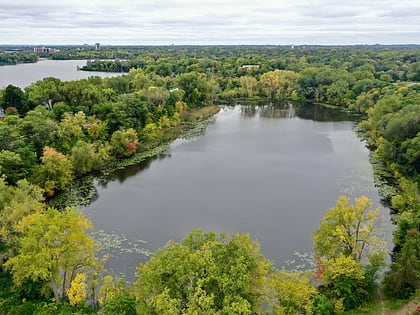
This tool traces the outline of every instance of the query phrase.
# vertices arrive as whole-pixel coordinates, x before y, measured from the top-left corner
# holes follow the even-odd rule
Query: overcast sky
[[[112,0],[0,0],[0,44],[31,44],[38,45],[61,44],[92,44],[96,42],[107,45],[123,44],[127,45],[236,44],[272,44],[277,45],[300,44],[420,44],[420,0],[254,0],[214,0],[156,0]]]

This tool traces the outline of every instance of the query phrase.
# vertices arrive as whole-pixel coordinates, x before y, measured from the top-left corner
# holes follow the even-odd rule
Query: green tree
[[[41,157],[44,147],[50,144],[53,139],[53,135],[57,132],[57,123],[54,121],[52,113],[46,110],[45,106],[37,106],[36,108],[28,112],[26,116],[19,122],[19,129],[23,138],[26,139],[26,142],[31,149],[36,153],[37,158]]]
[[[47,77],[32,84],[25,89],[28,96],[29,102],[36,106],[40,105],[53,99],[57,99],[61,97],[62,82],[59,78]]]
[[[30,109],[29,107],[27,98],[24,92],[18,87],[12,85],[8,85],[4,91],[3,96],[3,103],[1,104],[3,109],[5,109],[9,107],[15,107],[19,113],[19,114],[23,115]]]
[[[136,306],[136,302],[135,297],[127,292],[120,292],[111,298],[106,301],[101,309],[101,313],[105,315],[112,315],[116,314],[125,315],[137,315]]]
[[[237,234],[228,239],[224,236],[218,236],[213,233],[205,233],[200,230],[194,230],[180,243],[168,243],[163,249],[159,249],[147,263],[140,265],[137,274],[138,279],[134,285],[136,295],[141,308],[144,313],[185,314],[249,314],[260,309],[260,299],[264,296],[267,283],[267,278],[271,265],[260,252],[259,244],[251,241],[248,235]]]
[[[184,101],[190,106],[195,107],[199,107],[204,105],[205,101],[209,99],[211,90],[207,83],[207,80],[205,75],[201,73],[193,72],[188,73],[184,73],[176,77],[174,81],[175,86],[180,88],[185,92],[184,97]]]
[[[63,119],[64,115],[66,112],[70,112],[71,110],[70,106],[63,102],[58,102],[54,104],[52,111],[54,115],[54,117],[56,121],[60,121]]]
[[[413,229],[409,231],[409,233],[400,253],[398,253],[397,257],[385,277],[384,282],[384,290],[388,297],[403,299],[410,297],[416,290],[420,289],[420,234],[418,230],[417,231]]]
[[[23,179],[28,173],[29,170],[26,169],[25,164],[21,156],[17,153],[7,150],[2,150],[0,153],[0,175],[5,175],[8,183],[11,184],[15,184],[19,179]]]
[[[410,64],[409,69],[407,74],[407,78],[410,80],[415,81],[420,81],[420,62],[418,61]]]

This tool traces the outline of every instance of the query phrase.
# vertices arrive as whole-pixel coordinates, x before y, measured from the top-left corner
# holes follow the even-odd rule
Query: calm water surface
[[[373,184],[372,171],[365,145],[356,135],[351,117],[339,112],[312,105],[287,105],[247,106],[224,107],[216,117],[215,123],[210,125],[202,136],[189,141],[176,140],[169,150],[159,157],[114,173],[107,181],[97,185],[98,199],[85,209],[87,216],[91,218],[96,228],[110,234],[123,234],[129,240],[145,240],[144,248],[154,251],[171,239],[179,241],[192,229],[199,228],[209,231],[233,233],[246,232],[261,243],[263,253],[279,267],[283,266],[285,261],[294,258],[294,252],[311,252],[313,245],[311,238],[326,210],[333,206],[338,196],[344,194],[352,197],[366,195],[374,200],[375,207],[380,206],[378,195]],[[124,252],[117,254],[109,261],[109,265],[115,272],[122,272],[132,277],[136,266],[148,257]],[[382,215],[388,221],[388,210],[383,208]]]
[[[82,66],[86,65],[86,60],[44,60],[36,63],[20,64],[16,65],[0,66],[0,88],[11,84],[19,87],[24,88],[37,81],[47,77],[53,77],[58,78],[64,81],[83,79],[93,76],[109,77],[121,75],[121,73],[94,72],[82,71],[77,71],[77,66]]]

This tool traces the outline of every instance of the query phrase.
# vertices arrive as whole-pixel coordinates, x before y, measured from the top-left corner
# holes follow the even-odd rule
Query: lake
[[[10,84],[23,88],[24,88],[35,82],[47,77],[53,77],[58,78],[64,81],[83,79],[93,76],[110,77],[121,75],[121,73],[98,72],[78,71],[77,68],[86,65],[86,60],[45,60],[35,63],[29,63],[14,65],[0,66],[0,88],[4,87]]]
[[[203,134],[191,140],[176,140],[164,154],[116,172],[103,182],[96,184],[98,198],[84,209],[101,237],[105,235],[120,244],[107,264],[113,272],[125,274],[131,279],[138,264],[148,259],[145,255],[132,252],[134,248],[152,252],[161,247],[169,240],[181,241],[193,228],[201,228],[206,231],[225,232],[229,235],[238,232],[249,233],[253,240],[258,240],[266,257],[274,261],[279,268],[285,265],[285,261],[296,259],[294,252],[311,253],[313,245],[311,238],[326,210],[334,205],[337,197],[344,194],[353,197],[365,195],[373,199],[375,207],[382,207],[373,182],[372,169],[369,159],[369,152],[362,141],[356,135],[354,118],[350,115],[339,111],[312,104],[267,104],[262,106],[224,106]],[[385,223],[384,232],[389,237],[389,210],[382,208],[381,217]]]

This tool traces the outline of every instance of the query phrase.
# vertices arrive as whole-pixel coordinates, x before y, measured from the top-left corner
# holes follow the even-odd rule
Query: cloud
[[[198,0],[194,1],[180,0],[158,0],[154,1],[134,0],[61,0],[39,0],[35,3],[31,0],[3,0],[0,4],[0,42],[4,44],[10,43],[23,44],[71,44],[92,43],[100,40],[105,44],[265,44],[287,44],[294,43],[323,44],[327,42],[331,44],[382,43],[420,43],[418,16],[420,15],[419,5],[407,0],[394,1],[388,0],[355,0],[351,1],[317,0],[274,1],[270,0],[250,1]]]

